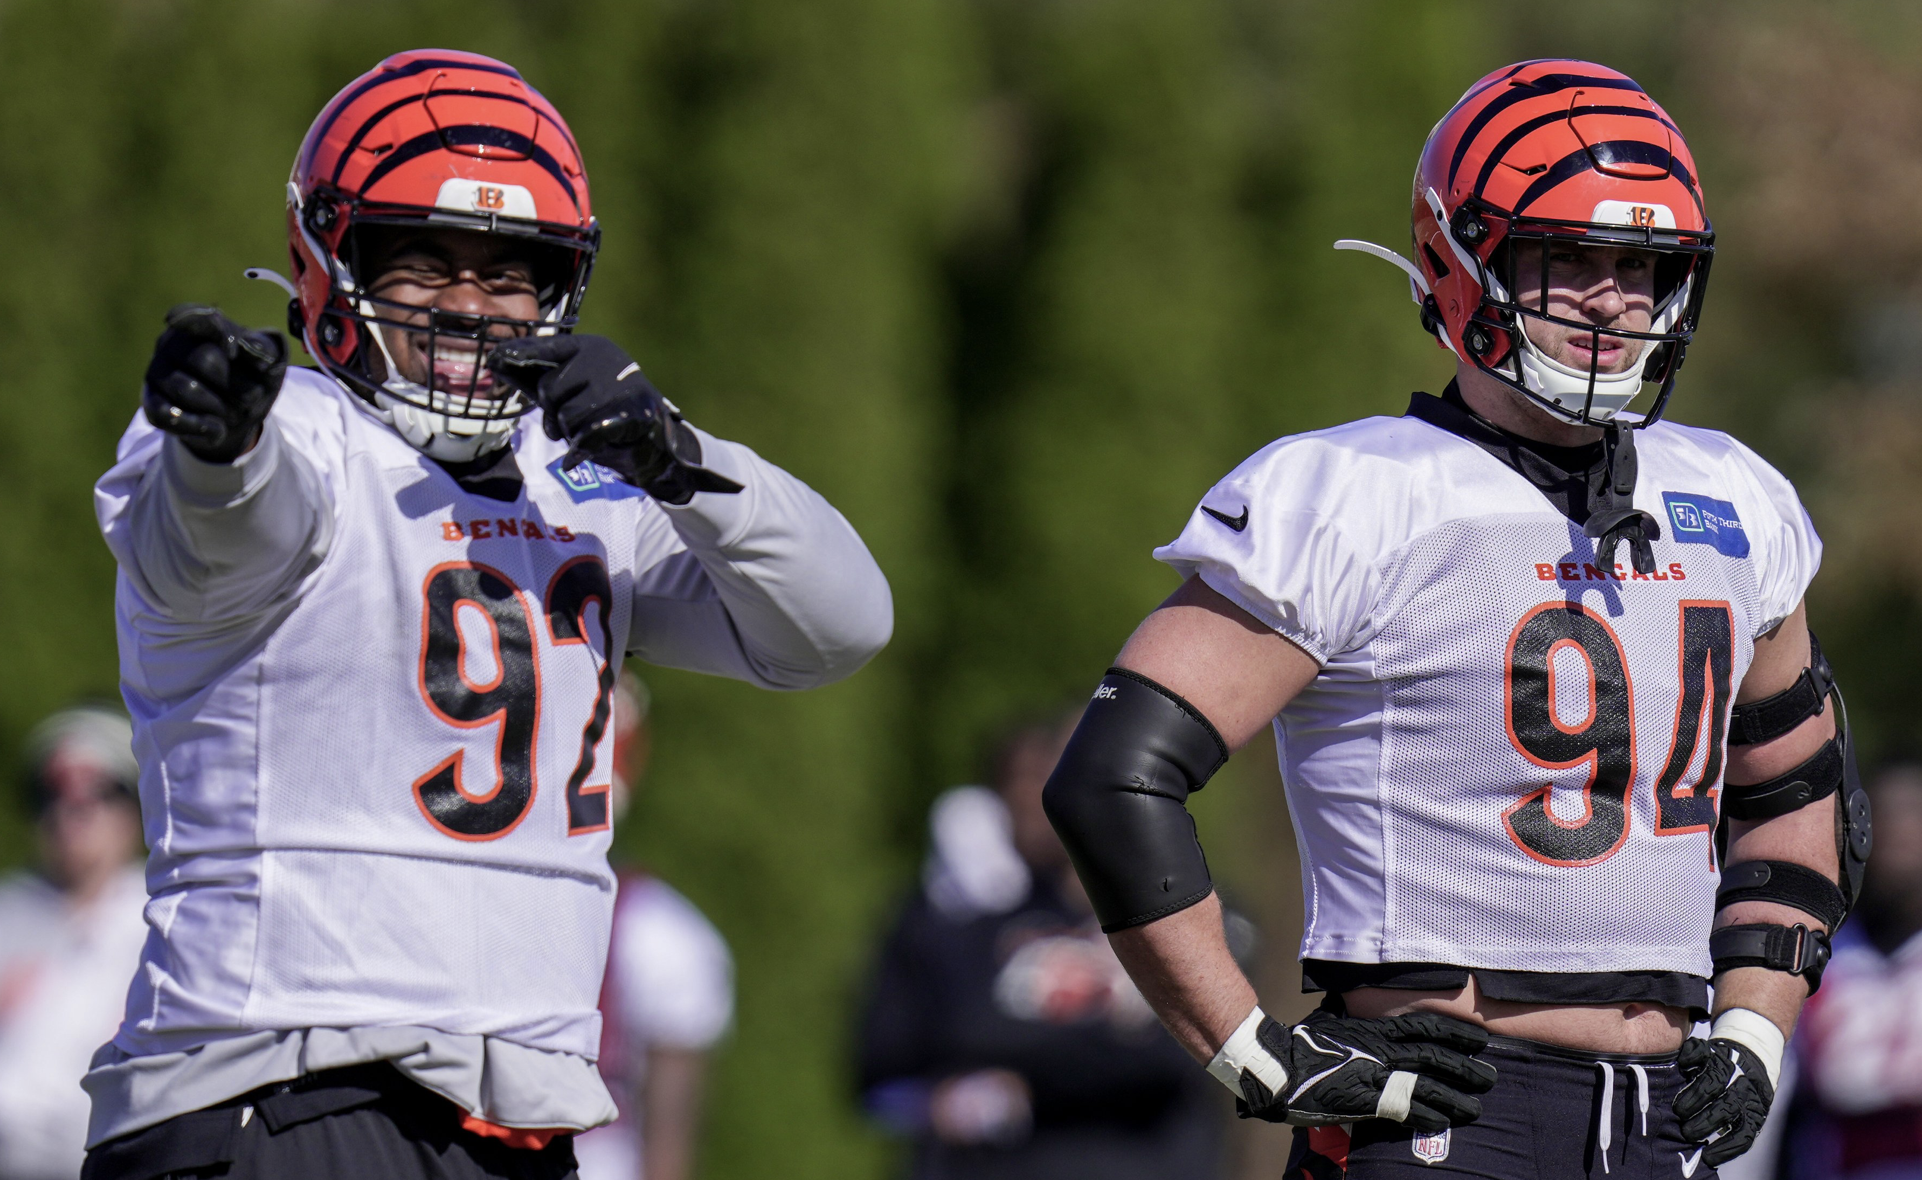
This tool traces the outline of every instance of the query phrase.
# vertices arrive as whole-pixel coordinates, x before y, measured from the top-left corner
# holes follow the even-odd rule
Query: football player
[[[1120,955],[1167,1025],[1254,1117],[1297,1125],[1291,1176],[1707,1177],[1750,1144],[1770,1106],[1787,1035],[1860,884],[1868,821],[1829,671],[1806,626],[1802,603],[1821,545],[1790,483],[1736,439],[1661,418],[1700,315],[1714,242],[1695,165],[1676,124],[1630,78],[1592,63],[1552,59],[1512,65],[1477,82],[1431,132],[1414,179],[1411,281],[1423,324],[1456,359],[1443,396],[1415,395],[1409,411],[1272,442],[1207,492],[1179,537],[1155,553],[1188,579],[1134,634],[1099,689],[1049,784],[1046,801]],[[1292,1027],[1266,1017],[1224,943],[1218,905],[1183,800],[1271,719],[1304,863],[1304,985],[1328,993],[1321,1009]]]
[[[93,1061],[90,1177],[219,1171],[225,1176],[562,1176],[572,1173],[571,1135],[616,1113],[594,1063],[615,880],[609,866],[609,695],[625,656],[741,679],[771,689],[805,689],[848,676],[884,646],[893,623],[887,582],[850,525],[814,491],[750,450],[693,429],[612,340],[573,333],[598,242],[585,169],[566,122],[510,65],[472,54],[423,49],[390,57],[329,101],[301,144],[288,188],[291,324],[320,368],[289,368],[285,341],[194,305],[171,311],[145,377],[142,406],[96,492],[101,527],[119,563],[116,620],[150,846],[150,935],[121,1030]]]

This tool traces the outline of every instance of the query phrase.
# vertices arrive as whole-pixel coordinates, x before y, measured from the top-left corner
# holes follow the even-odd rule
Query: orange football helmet
[[[325,369],[372,403],[413,445],[440,459],[465,460],[502,444],[528,403],[505,383],[489,382],[481,362],[494,341],[512,336],[569,332],[577,320],[601,234],[591,211],[586,173],[575,141],[562,116],[509,65],[474,53],[416,49],[393,55],[341,91],[323,109],[303,139],[288,185],[288,234],[292,265],[290,326]],[[511,237],[535,264],[540,319],[464,316],[410,307],[368,294],[361,231],[367,227],[424,225]],[[377,328],[383,323],[426,332],[430,358],[444,348],[466,359],[451,369],[466,380],[445,380],[438,365],[429,388],[402,377]]]
[[[1364,250],[1393,261],[1408,273],[1425,327],[1446,347],[1563,420],[1594,425],[1614,420],[1649,382],[1660,388],[1646,416],[1623,423],[1644,426],[1660,419],[1700,316],[1715,241],[1692,156],[1674,121],[1632,80],[1614,69],[1576,60],[1550,59],[1515,64],[1481,78],[1434,127],[1421,154],[1412,199],[1413,262],[1369,242],[1343,241],[1336,248]],[[1607,336],[1646,341],[1635,364],[1622,374],[1572,368],[1542,353],[1522,328],[1527,317],[1593,333],[1599,355],[1603,330],[1594,323],[1555,316],[1547,310],[1547,261],[1556,243],[1628,246],[1656,254],[1653,320],[1646,333],[1607,328]],[[1515,241],[1540,242],[1542,297],[1531,307],[1518,297]]]

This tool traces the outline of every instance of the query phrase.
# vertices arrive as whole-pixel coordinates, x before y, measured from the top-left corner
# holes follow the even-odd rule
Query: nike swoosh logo
[[[1244,505],[1239,517],[1230,517],[1224,513],[1207,506],[1203,506],[1203,511],[1238,534],[1246,528],[1250,518],[1248,507]]]
[[[1686,1179],[1692,1177],[1698,1166],[1704,1149],[1698,1148],[1692,1156],[1684,1156],[1681,1152],[1677,1153],[1681,1161],[1682,1176]]]

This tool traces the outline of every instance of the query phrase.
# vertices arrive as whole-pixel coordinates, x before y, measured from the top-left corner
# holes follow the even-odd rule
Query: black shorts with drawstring
[[[518,1149],[463,1129],[460,1107],[412,1082],[384,1062],[325,1071],[263,1088],[212,1107],[184,1114],[95,1147],[87,1155],[81,1180],[478,1180],[571,1180],[576,1174],[571,1134],[559,1136],[541,1150]]]
[[[1430,1136],[1384,1120],[1363,1120],[1346,1132],[1340,1127],[1297,1129],[1286,1180],[1410,1180],[1415,1177],[1468,1176],[1515,1180],[1715,1180],[1716,1171],[1700,1161],[1701,1148],[1682,1140],[1672,1102],[1684,1085],[1674,1054],[1597,1054],[1495,1035],[1480,1057],[1497,1068],[1497,1084],[1481,1098],[1483,1112],[1479,1121]]]

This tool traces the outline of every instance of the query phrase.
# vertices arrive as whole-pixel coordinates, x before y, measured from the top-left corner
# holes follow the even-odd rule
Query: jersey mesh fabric
[[[1693,797],[1707,769],[1713,699],[1727,708],[1753,654],[1753,640],[1792,610],[1818,565],[1821,545],[1787,482],[1747,449],[1718,433],[1664,423],[1642,433],[1636,503],[1665,523],[1653,577],[1598,561],[1592,541],[1505,464],[1460,437],[1414,419],[1373,419],[1270,444],[1209,491],[1201,505],[1248,523],[1236,530],[1198,508],[1181,535],[1156,556],[1213,587],[1323,661],[1323,671],[1276,719],[1278,750],[1302,858],[1307,911],[1303,957],[1356,963],[1421,962],[1535,972],[1676,971],[1705,976],[1715,883],[1709,832],[1700,804],[1668,807],[1660,833],[1655,788],[1691,728],[1694,744],[1670,795]],[[1585,814],[1583,736],[1601,740],[1626,822],[1609,826],[1606,788]],[[1740,522],[1721,536],[1677,536],[1666,507],[1673,497]],[[1719,665],[1692,646],[1693,671],[1682,676],[1684,618],[1721,635]],[[1539,642],[1542,671],[1526,675],[1515,645]],[[1683,687],[1694,677],[1693,725],[1680,725]],[[1586,644],[1546,641],[1568,631]],[[1522,638],[1523,621],[1548,614]]]
[[[1522,555],[1594,565],[1593,542],[1564,519],[1535,514],[1450,523],[1419,536],[1397,555],[1383,593],[1396,607],[1374,643],[1385,684],[1381,793],[1387,866],[1384,959],[1530,970],[1679,970],[1708,975],[1706,944],[1716,882],[1704,832],[1657,837],[1653,790],[1665,764],[1679,698],[1676,643],[1679,601],[1694,599],[1700,578],[1639,581],[1543,582]],[[1552,769],[1531,763],[1508,734],[1507,640],[1530,609],[1558,602],[1579,604],[1612,631],[1626,656],[1635,741],[1625,843],[1597,865],[1551,865],[1524,850],[1503,826],[1504,812],[1549,783],[1548,814],[1568,824],[1582,821],[1588,768]],[[1611,707],[1607,690],[1598,691],[1580,649],[1568,645],[1555,652],[1556,670],[1580,674],[1554,676],[1557,721],[1576,729]],[[1506,569],[1528,570],[1471,594],[1458,571]],[[1753,580],[1739,568],[1712,596],[1754,602]],[[1737,642],[1735,678],[1745,670],[1753,647]],[[1654,894],[1663,905],[1636,904]]]

